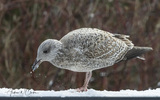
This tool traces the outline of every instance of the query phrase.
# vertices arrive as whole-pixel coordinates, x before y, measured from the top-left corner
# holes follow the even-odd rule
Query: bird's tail
[[[141,55],[149,51],[154,50],[150,47],[141,47],[135,46],[129,51],[128,51],[124,58],[124,60],[128,60],[136,57],[141,59],[145,59],[139,56],[141,56]]]

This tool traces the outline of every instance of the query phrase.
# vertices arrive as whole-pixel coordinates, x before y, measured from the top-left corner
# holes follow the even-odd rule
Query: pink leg
[[[84,84],[82,87],[77,89],[78,92],[83,91],[87,91],[88,84],[90,79],[92,75],[92,72],[86,72],[86,74]]]

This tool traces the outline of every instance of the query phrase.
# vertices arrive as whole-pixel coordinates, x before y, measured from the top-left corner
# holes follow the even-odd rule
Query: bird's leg
[[[80,91],[78,92],[83,91],[87,91],[88,84],[90,79],[92,75],[92,72],[86,72],[85,80],[83,86],[82,87],[77,89],[77,91]]]

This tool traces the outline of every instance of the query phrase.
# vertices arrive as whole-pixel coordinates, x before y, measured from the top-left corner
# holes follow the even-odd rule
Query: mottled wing
[[[123,59],[124,55],[131,49],[133,48],[133,45],[131,41],[126,38],[129,36],[116,34],[115,35],[108,32],[93,28],[82,28],[73,31],[69,33],[60,40],[64,45],[65,46],[72,51],[76,51],[79,53],[80,53],[89,58],[103,59],[110,60],[116,62],[117,62],[122,59]]]

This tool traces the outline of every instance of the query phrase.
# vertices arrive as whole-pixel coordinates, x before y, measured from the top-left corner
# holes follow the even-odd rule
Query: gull
[[[134,44],[128,38],[130,37],[127,35],[115,34],[95,28],[82,28],[71,31],[59,40],[53,39],[48,39],[41,43],[39,47],[38,46],[37,56],[35,62],[34,62],[32,67],[32,71],[35,71],[43,61],[47,61],[59,68],[64,69],[70,70],[76,72],[86,72],[86,74],[84,84],[82,87],[78,88],[78,91],[87,91],[88,84],[90,79],[92,75],[92,71],[114,65],[116,63],[134,58],[141,58],[140,56],[145,53],[152,50],[152,48],[150,47],[144,47],[134,46]]]

